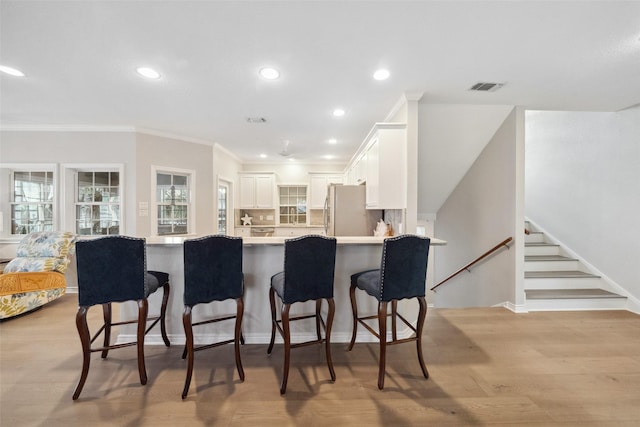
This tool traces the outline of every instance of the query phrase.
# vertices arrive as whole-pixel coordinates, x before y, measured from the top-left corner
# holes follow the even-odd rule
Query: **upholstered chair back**
[[[310,235],[285,241],[284,260],[284,283],[283,302],[288,304],[310,300],[333,298],[333,291],[336,249],[336,239],[320,236]]]
[[[107,236],[91,240],[77,241],[76,246],[77,274],[78,280],[79,305],[83,306],[142,299],[148,296],[149,291],[147,282],[145,240],[141,238],[136,238],[124,236]]]
[[[379,292],[375,296],[380,301],[390,301],[396,299],[411,298],[425,295],[426,274],[430,242],[429,238],[412,235],[402,235],[384,240],[379,282]]]
[[[184,241],[184,277],[185,281],[184,298],[184,304],[191,306],[201,303],[207,303],[213,301],[220,301],[231,298],[239,298],[243,296],[242,250],[242,238],[217,235]]]

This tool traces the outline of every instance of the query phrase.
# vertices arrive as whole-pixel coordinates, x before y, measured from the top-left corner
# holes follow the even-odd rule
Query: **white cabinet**
[[[353,185],[360,185],[368,180],[367,171],[368,173],[368,165],[367,167],[368,159],[368,153],[364,152],[359,156],[354,165],[354,180]]]
[[[234,232],[235,236],[240,237],[250,237],[251,233],[251,231],[250,227],[235,227]]]
[[[271,173],[251,174],[240,173],[239,191],[240,197],[239,207],[246,209],[274,209],[275,180],[275,175]]]
[[[377,124],[366,144],[366,175],[366,204],[369,209],[406,209],[407,178],[406,137],[405,124]]]
[[[339,184],[343,183],[343,176],[339,174],[319,173],[310,173],[310,190],[309,209],[323,209],[327,193],[328,184]]]
[[[320,235],[326,235],[324,228],[318,227],[276,227],[274,234],[277,237],[297,237],[311,234]]]
[[[380,163],[379,146],[378,139],[373,139],[367,151],[367,169],[366,192],[366,207],[377,209],[379,208],[380,189],[380,180],[379,167]]]

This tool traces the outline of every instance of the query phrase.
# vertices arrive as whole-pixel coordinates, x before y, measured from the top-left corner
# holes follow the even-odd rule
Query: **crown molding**
[[[0,125],[0,131],[38,132],[136,132],[136,128],[131,126],[107,126],[85,125],[35,125],[25,124],[19,125]]]
[[[235,160],[237,162],[241,164],[243,164],[244,163],[240,157],[225,147],[218,143],[214,143],[213,146],[215,150],[218,150]]]
[[[215,143],[211,141],[199,138],[190,137],[182,135],[146,128],[134,128],[135,132],[143,134],[161,137],[199,144],[204,145],[213,146]]]
[[[390,121],[398,112],[401,108],[409,102],[414,101],[420,101],[425,93],[422,92],[404,92],[396,103],[391,109],[385,118],[385,122]]]

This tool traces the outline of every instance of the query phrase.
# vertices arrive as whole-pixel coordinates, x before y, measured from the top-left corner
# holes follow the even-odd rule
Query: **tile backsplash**
[[[275,209],[235,209],[234,215],[235,217],[235,226],[244,226],[241,218],[245,216],[245,214],[252,218],[251,225],[275,225]]]
[[[312,209],[309,211],[310,215],[310,225],[313,226],[317,226],[324,225],[323,210],[321,209]]]

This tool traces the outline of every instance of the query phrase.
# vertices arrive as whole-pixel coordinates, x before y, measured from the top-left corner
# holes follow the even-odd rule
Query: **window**
[[[120,234],[120,216],[121,212],[120,205],[121,196],[119,172],[106,171],[102,172],[94,171],[77,171],[76,176],[75,209],[75,225],[76,233],[82,235],[105,235]]]
[[[155,174],[156,213],[157,235],[164,235],[185,234],[190,232],[193,214],[191,210],[190,189],[192,183],[193,175],[187,172],[163,171],[158,170]]]
[[[279,186],[279,200],[280,224],[289,224],[291,225],[306,224],[307,218],[307,186]]]
[[[54,229],[54,209],[55,187],[53,171],[16,171],[11,172],[11,197],[10,202],[11,234],[26,234],[38,231],[49,231]]]

